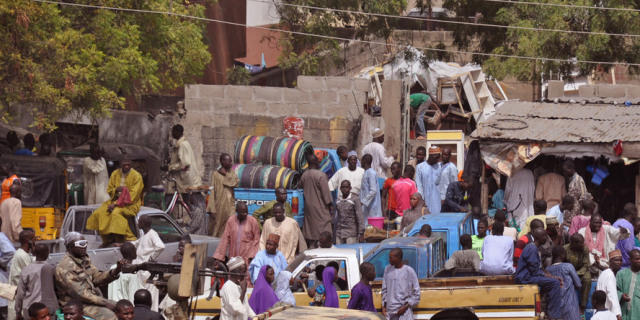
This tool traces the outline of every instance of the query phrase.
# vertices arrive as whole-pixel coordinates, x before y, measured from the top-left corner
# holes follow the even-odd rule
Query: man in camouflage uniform
[[[118,278],[124,261],[119,261],[117,267],[109,271],[100,271],[91,263],[90,259],[87,255],[87,242],[82,235],[76,232],[71,232],[65,236],[66,254],[58,264],[55,271],[55,288],[60,304],[64,306],[71,301],[75,299],[82,301],[84,305],[83,311],[85,315],[97,320],[108,320],[117,319],[114,312],[116,303],[103,297],[99,287],[107,284]]]

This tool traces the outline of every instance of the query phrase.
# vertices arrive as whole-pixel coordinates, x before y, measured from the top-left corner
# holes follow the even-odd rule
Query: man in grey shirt
[[[15,309],[18,320],[25,319],[29,319],[28,309],[31,304],[35,302],[39,302],[45,304],[52,316],[58,308],[58,303],[54,288],[54,282],[55,266],[50,264],[46,263],[49,255],[49,248],[44,244],[36,244],[34,251],[36,261],[28,265],[22,269],[15,299]]]

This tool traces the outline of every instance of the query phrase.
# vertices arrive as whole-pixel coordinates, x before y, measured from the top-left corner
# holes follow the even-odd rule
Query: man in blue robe
[[[547,311],[551,318],[558,319],[563,317],[562,311],[561,287],[559,279],[547,273],[541,269],[541,261],[538,248],[546,243],[548,237],[545,228],[538,228],[533,231],[534,242],[526,245],[518,261],[515,277],[516,283],[521,284],[535,284],[539,286],[542,294],[547,294]]]
[[[439,184],[441,169],[438,163],[441,151],[439,147],[432,146],[428,151],[429,155],[427,161],[419,164],[416,169],[416,175],[415,179],[418,191],[422,196],[426,203],[429,210],[433,215],[441,212],[441,208],[442,202],[438,186]]]
[[[272,233],[267,238],[265,246],[265,250],[258,251],[258,252],[251,262],[249,269],[252,284],[256,281],[261,267],[265,265],[269,265],[274,269],[274,273],[277,274],[281,271],[287,268],[288,264],[283,254],[277,250],[279,242],[280,236],[276,234]]]

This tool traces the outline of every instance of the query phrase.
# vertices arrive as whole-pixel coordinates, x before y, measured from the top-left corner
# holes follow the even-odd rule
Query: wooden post
[[[635,184],[635,203],[637,208],[640,208],[640,175],[639,173],[636,177]],[[638,213],[638,216],[640,216],[640,210]]]
[[[484,161],[482,161],[481,181],[481,205],[482,213],[484,214],[488,214],[488,185],[487,180],[485,176],[486,172]]]

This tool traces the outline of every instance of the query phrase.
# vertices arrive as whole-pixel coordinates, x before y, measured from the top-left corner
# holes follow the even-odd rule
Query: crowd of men
[[[562,165],[562,175],[550,170],[536,179],[530,169],[517,170],[508,180],[501,199],[494,198],[494,203],[504,203],[489,220],[477,207],[472,207],[469,200],[473,181],[464,181],[460,171],[451,160],[451,149],[417,147],[414,158],[404,166],[385,152],[383,130],[373,131],[372,140],[360,153],[341,147],[336,150],[344,166],[330,178],[319,168],[320,160],[313,154],[307,155],[308,169],[302,174],[299,184],[305,195],[305,223],[301,229],[293,216],[286,189],[275,189],[275,199],[249,215],[247,205],[233,198],[239,180],[233,169],[233,158],[224,152],[219,159],[220,165],[211,175],[211,195],[206,203],[192,148],[184,137],[182,125],[172,127],[173,144],[170,162],[166,167],[177,190],[194,209],[188,229],[193,234],[206,234],[219,237],[220,242],[213,257],[220,264],[224,263],[232,274],[220,291],[222,319],[242,319],[265,311],[279,303],[295,304],[291,289],[297,282],[286,269],[298,254],[309,248],[332,248],[334,244],[351,244],[363,241],[369,217],[396,220],[403,230],[424,215],[443,212],[471,212],[477,220],[477,234],[460,236],[461,249],[446,262],[445,268],[457,273],[474,272],[489,275],[514,275],[517,283],[538,285],[547,299],[547,313],[554,319],[579,319],[586,307],[592,278],[599,281],[593,304],[604,318],[607,309],[618,319],[634,319],[640,316],[640,278],[640,242],[635,233],[640,227],[637,209],[633,204],[626,205],[620,219],[611,226],[599,216],[597,205],[570,159]],[[46,264],[48,247],[35,243],[34,231],[21,229],[20,183],[12,176],[3,182],[0,216],[3,222],[0,228],[0,269],[5,270],[5,281],[18,287],[17,298],[6,303],[9,319],[46,319],[58,312],[75,319],[84,315],[97,319],[151,319],[163,317],[157,311],[163,308],[170,315],[173,301],[143,280],[149,275],[140,270],[137,274],[121,274],[122,266],[153,261],[165,247],[145,216],[138,219],[143,235],[137,239],[127,221],[136,215],[142,203],[143,179],[127,159],[122,160],[119,168],[109,175],[98,145],[91,145],[91,156],[84,160],[85,202],[100,205],[87,220],[86,228],[99,232],[104,246],[118,246],[124,259],[109,271],[98,271],[86,254],[87,240],[73,231],[65,236],[66,256],[55,266]],[[402,263],[402,250],[391,250],[382,288],[383,311],[390,319],[409,319],[420,298],[420,291],[415,271]],[[317,284],[307,292],[317,306],[338,307],[339,266],[328,264],[314,269]],[[352,289],[350,308],[374,311],[370,282],[375,276],[375,267],[365,262],[361,267],[361,282]],[[106,298],[98,288],[104,285],[110,286]],[[246,287],[253,287],[251,298],[245,299]],[[11,241],[21,242],[16,251]],[[190,240],[186,238],[181,241],[181,249]],[[337,189],[337,200],[330,193]],[[174,261],[181,261],[180,251]]]

